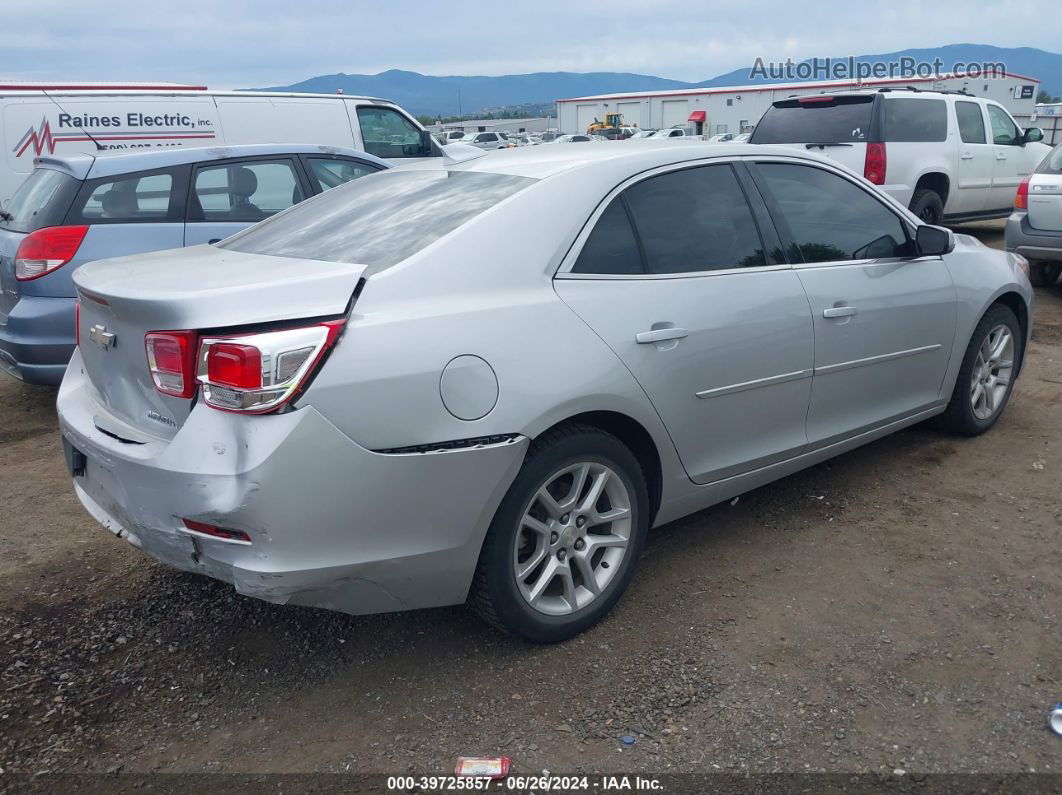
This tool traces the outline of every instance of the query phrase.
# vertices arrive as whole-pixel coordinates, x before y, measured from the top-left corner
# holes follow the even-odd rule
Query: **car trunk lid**
[[[195,400],[164,395],[157,390],[149,372],[145,348],[145,334],[155,331],[193,330],[200,334],[286,321],[337,316],[345,312],[364,270],[362,265],[305,260],[220,250],[210,245],[88,263],[76,272],[74,279],[80,299],[79,335],[83,367],[103,409],[122,423],[157,437],[172,438],[190,413]]]
[[[1062,173],[1037,173],[1031,176],[1028,189],[1027,206],[1029,226],[1034,229],[1049,231],[1062,231]]]

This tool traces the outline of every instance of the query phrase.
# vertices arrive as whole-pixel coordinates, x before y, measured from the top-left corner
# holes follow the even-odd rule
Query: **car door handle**
[[[961,154],[961,159],[966,160],[973,159],[974,157],[973,153],[968,151],[966,151]]]
[[[856,315],[858,311],[857,307],[847,306],[836,306],[824,309],[822,314],[824,318],[835,318],[848,317]]]
[[[1003,152],[997,152],[996,155],[996,160],[1006,160],[1007,158],[1006,154]]]
[[[670,340],[675,340],[687,337],[689,332],[686,329],[677,327],[670,327],[636,333],[636,342],[639,344],[647,344]]]

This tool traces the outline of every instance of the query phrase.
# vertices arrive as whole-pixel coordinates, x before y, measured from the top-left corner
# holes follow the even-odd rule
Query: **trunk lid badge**
[[[115,344],[116,340],[116,334],[108,332],[105,325],[97,324],[91,327],[89,335],[90,339],[101,347],[106,349]]]

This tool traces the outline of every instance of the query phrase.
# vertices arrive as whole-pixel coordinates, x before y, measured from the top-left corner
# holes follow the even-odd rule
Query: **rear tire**
[[[976,326],[963,358],[951,399],[941,419],[944,429],[953,434],[970,437],[980,435],[992,427],[1002,414],[1013,390],[1014,382],[1022,356],[1024,342],[1018,320],[1010,307],[995,303],[985,314]],[[1008,344],[1004,334],[1010,334]]]
[[[648,529],[649,499],[645,476],[634,454],[614,436],[590,425],[570,424],[554,429],[533,441],[522,467],[499,506],[484,541],[467,604],[487,622],[504,631],[541,643],[559,642],[584,631],[606,615],[623,594],[634,575]]]
[[[1030,262],[1030,281],[1036,287],[1051,287],[1057,282],[1059,277],[1062,272],[1062,263],[1046,262]]]
[[[939,226],[943,219],[944,210],[943,201],[938,193],[930,189],[920,189],[915,191],[909,206],[910,210],[925,223]]]

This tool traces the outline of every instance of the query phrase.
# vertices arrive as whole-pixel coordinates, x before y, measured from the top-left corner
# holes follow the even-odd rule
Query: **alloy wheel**
[[[571,614],[587,606],[601,595],[620,569],[630,540],[632,524],[631,495],[623,479],[610,467],[600,462],[580,461],[555,471],[542,482],[523,512],[513,551],[513,570],[520,593],[532,608],[547,615],[560,616]]]
[[[1014,362],[1014,338],[1007,325],[1000,324],[991,329],[980,345],[972,372],[970,398],[974,415],[981,420],[986,420],[992,417],[1001,407],[1011,381]]]

